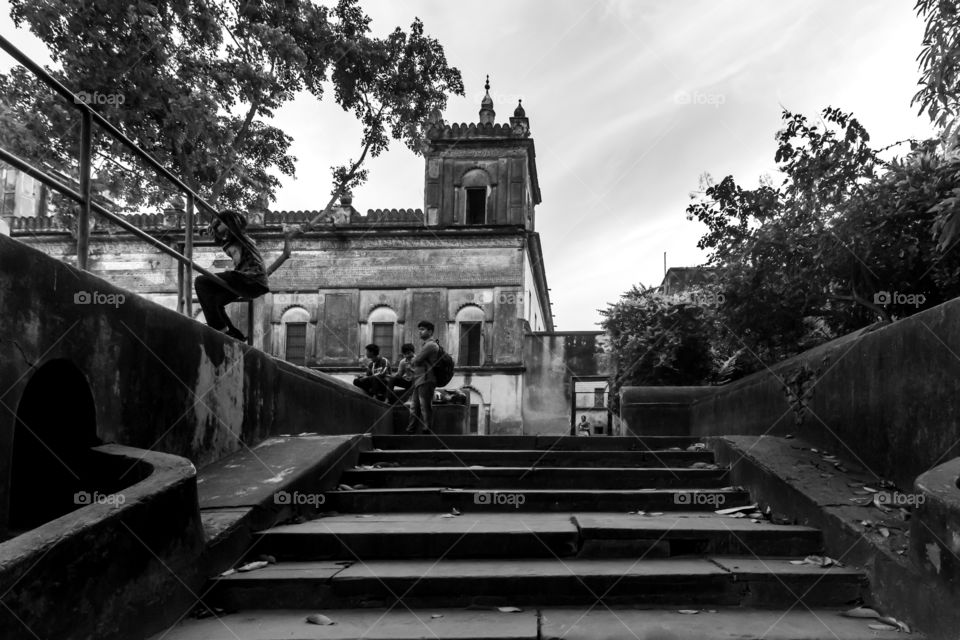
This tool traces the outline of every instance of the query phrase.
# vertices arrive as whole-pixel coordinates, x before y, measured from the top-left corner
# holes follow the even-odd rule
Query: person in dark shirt
[[[410,420],[406,430],[406,434],[413,434],[419,428],[422,433],[431,433],[433,406],[433,395],[436,388],[436,379],[433,367],[440,356],[440,350],[438,342],[432,337],[434,332],[434,325],[428,321],[420,321],[417,325],[423,344],[420,350],[414,357],[412,362],[414,369],[413,400],[410,412]]]
[[[396,375],[392,375],[387,378],[387,386],[394,402],[398,404],[404,402],[409,395],[412,389],[414,380],[414,374],[413,359],[416,351],[414,345],[410,343],[404,343],[401,347],[402,358],[398,363]],[[395,392],[397,388],[402,389],[403,393],[399,395]]]
[[[380,355],[380,347],[375,344],[368,344],[365,348],[367,360],[363,375],[359,376],[354,380],[353,384],[365,391],[368,395],[385,401],[388,389],[386,379],[390,372],[390,365],[386,358]]]
[[[247,222],[246,217],[234,210],[224,210],[210,226],[209,231],[222,248],[233,260],[234,270],[217,273],[218,277],[243,296],[252,299],[262,296],[269,291],[267,277],[263,259],[252,240],[245,233]],[[225,288],[214,279],[202,274],[195,279],[195,289],[208,326],[240,341],[246,341],[246,336],[233,326],[225,310],[226,305],[241,298],[237,294]]]

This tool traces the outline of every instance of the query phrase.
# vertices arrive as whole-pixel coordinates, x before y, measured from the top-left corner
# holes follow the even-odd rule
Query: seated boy
[[[394,403],[403,403],[409,395],[412,388],[414,378],[414,374],[412,361],[415,354],[415,346],[410,343],[406,343],[401,346],[402,357],[398,364],[396,375],[388,376],[386,380],[388,390],[390,391],[389,395]],[[394,389],[399,388],[404,390],[402,394],[398,395]]]
[[[213,279],[201,273],[195,280],[195,290],[206,321],[210,327],[238,340],[246,342],[246,336],[233,326],[225,310],[225,305],[239,299],[238,293],[252,299],[262,296],[269,291],[264,261],[255,245],[245,231],[247,223],[246,217],[234,210],[224,210],[209,228],[211,234],[233,261],[235,270],[217,273],[220,279],[232,287],[234,291],[226,289]]]
[[[380,355],[379,345],[369,343],[365,348],[367,360],[363,375],[359,376],[353,381],[354,385],[364,390],[368,395],[385,401],[388,389],[385,378],[390,374],[390,366],[388,361]]]

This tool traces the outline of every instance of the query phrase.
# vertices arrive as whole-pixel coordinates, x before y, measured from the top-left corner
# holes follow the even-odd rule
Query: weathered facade
[[[292,241],[290,258],[270,279],[271,292],[254,305],[254,345],[280,358],[351,380],[358,371],[366,343],[377,343],[394,364],[405,341],[419,345],[416,323],[427,319],[437,326],[436,336],[457,363],[456,375],[448,386],[466,391],[471,403],[466,433],[523,433],[524,398],[524,342],[529,333],[554,331],[540,238],[535,229],[535,208],[541,201],[533,140],[524,110],[518,105],[509,123],[497,124],[488,85],[477,124],[449,124],[437,119],[425,133],[424,209],[371,210],[364,216],[354,209],[350,197],[344,198],[323,226]],[[170,308],[177,308],[177,263],[124,233],[97,227],[91,241],[90,270],[124,288],[136,291]],[[75,253],[75,240],[49,217],[9,217],[13,236],[68,262]],[[249,230],[268,264],[282,253],[285,227],[315,218],[320,211],[273,212],[249,211]],[[164,214],[134,216],[134,222],[175,247],[183,244],[182,213],[173,208]],[[215,270],[230,269],[230,260],[204,237],[195,245],[195,261]],[[238,316],[247,313],[241,305],[233,305]],[[246,318],[237,318],[237,326],[246,327]],[[547,430],[562,432],[562,423]]]

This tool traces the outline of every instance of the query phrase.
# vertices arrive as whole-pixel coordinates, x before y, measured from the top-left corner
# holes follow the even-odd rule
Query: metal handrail
[[[178,270],[178,311],[192,317],[193,270],[212,278],[221,286],[243,299],[248,298],[213,273],[203,268],[193,260],[195,210],[196,204],[211,213],[216,219],[221,219],[220,213],[180,179],[62,84],[0,34],[0,47],[63,98],[73,108],[81,113],[80,191],[75,191],[55,178],[8,151],[0,148],[0,159],[38,180],[52,189],[76,201],[81,206],[77,221],[77,264],[80,269],[87,270],[90,227],[89,214],[93,211],[178,261],[182,267]],[[186,195],[184,254],[180,253],[136,226],[93,201],[91,189],[92,126],[94,122],[113,138],[129,149],[136,157],[144,161],[162,177],[170,181],[180,191]],[[249,300],[248,321],[252,325],[253,301]]]

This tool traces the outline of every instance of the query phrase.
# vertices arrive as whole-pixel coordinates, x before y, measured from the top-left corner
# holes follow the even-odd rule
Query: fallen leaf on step
[[[890,536],[890,530],[885,527],[880,527],[879,530],[880,534],[885,538],[889,538]]]
[[[880,623],[876,623],[872,624],[867,625],[871,630],[884,631],[897,631],[898,627]]]
[[[252,571],[268,566],[269,562],[260,560],[248,563],[242,566],[237,568],[237,572],[247,572]]]
[[[758,508],[758,504],[754,503],[755,504],[750,505],[720,509],[715,511],[716,514],[721,515],[727,515],[742,511],[753,511]]]
[[[461,512],[455,507],[451,509],[451,513],[453,516],[457,516],[461,515]]]
[[[357,484],[353,486],[354,491],[355,490],[364,490],[370,488],[366,485],[362,484]]]
[[[762,522],[758,519],[754,518],[750,520],[752,521],[750,522],[755,523],[759,523]]]
[[[762,518],[763,514],[761,512],[757,511],[749,514],[748,515],[749,517],[754,518]]]
[[[738,513],[729,514],[728,518],[729,517],[734,518],[745,518],[747,514],[740,512]]]
[[[263,554],[258,557],[258,560],[264,561],[270,564],[276,564],[277,560],[273,555]]]
[[[644,515],[648,516],[653,517],[665,515],[664,514],[663,512],[651,512]]]
[[[224,577],[232,575],[236,573],[235,569],[232,568],[225,571],[220,574],[221,577]]]
[[[871,619],[880,617],[880,614],[876,611],[867,607],[858,607],[842,612],[841,615],[845,617],[856,618],[867,618]]]
[[[825,556],[809,555],[801,561],[789,561],[793,564],[804,564],[818,566],[825,568],[833,566],[841,567],[843,564],[829,557]]]
[[[524,611],[520,608],[512,606],[501,606],[503,607],[498,607],[498,611],[505,613],[512,613],[520,612]]]
[[[786,440],[787,439],[792,439],[795,437],[794,434],[788,434],[784,436]]]
[[[452,518],[457,517],[453,514],[448,514],[450,513],[441,515],[442,518]]]
[[[349,491],[353,490],[353,489],[350,485],[346,484],[340,484],[337,488],[338,490],[343,491]]]
[[[709,466],[709,464],[704,462],[696,462],[692,464],[691,463],[690,468],[699,469],[707,469]]]
[[[322,614],[312,614],[306,617],[306,622],[317,625],[323,625],[327,626],[336,624],[333,620],[326,616]]]
[[[689,615],[693,615],[698,614],[701,612],[698,610],[686,609],[677,610],[679,614]]]
[[[444,614],[432,614],[431,617],[433,619],[437,619],[445,617],[442,615]]]

